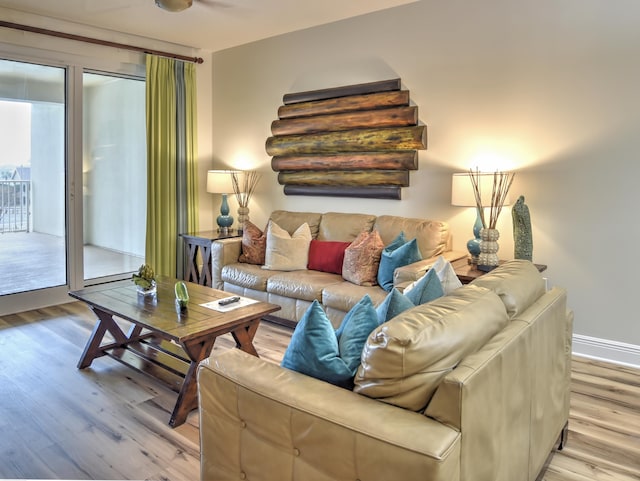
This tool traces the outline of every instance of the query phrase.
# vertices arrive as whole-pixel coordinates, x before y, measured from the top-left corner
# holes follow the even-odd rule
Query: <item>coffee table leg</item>
[[[231,332],[238,348],[259,358],[259,356],[252,342],[260,323],[260,318],[251,321],[248,325],[244,325]]]
[[[213,347],[216,337],[198,342],[183,343],[183,347],[185,351],[191,359],[191,363],[178,396],[178,398],[169,422],[169,426],[176,427],[184,423],[189,413],[194,409],[198,407],[197,390],[197,368],[200,362],[209,356]],[[256,334],[261,318],[257,318],[231,332],[234,339],[236,341],[237,347],[250,354],[259,357],[257,352],[254,347],[252,341]]]
[[[184,380],[169,422],[170,427],[177,427],[185,422],[189,413],[198,406],[197,391],[197,369],[199,362],[209,356],[213,347],[216,337],[199,342],[182,344],[184,349],[191,359],[191,363]]]
[[[91,335],[85,347],[77,366],[78,369],[89,367],[94,359],[103,355],[103,348],[101,348],[101,343],[107,330],[112,334],[116,342],[122,344],[126,343],[128,339],[110,314],[96,308],[92,307],[91,308],[98,318]]]

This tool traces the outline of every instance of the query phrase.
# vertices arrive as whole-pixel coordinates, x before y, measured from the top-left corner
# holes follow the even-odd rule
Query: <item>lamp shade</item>
[[[452,189],[451,204],[455,206],[472,207],[476,207],[476,201],[473,189],[473,185],[469,173],[454,173],[452,177]],[[494,179],[494,173],[474,173],[473,175],[478,177],[479,181],[479,189],[483,206],[490,206],[493,189]],[[503,205],[510,205],[511,203],[508,193]]]
[[[234,193],[232,178],[232,170],[209,170],[207,173],[207,185],[206,189],[208,193],[223,194],[229,194]]]

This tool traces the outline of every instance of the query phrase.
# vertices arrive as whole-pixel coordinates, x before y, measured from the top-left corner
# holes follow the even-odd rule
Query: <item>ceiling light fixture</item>
[[[170,12],[179,12],[184,10],[192,6],[192,0],[155,0],[156,5],[161,8]]]

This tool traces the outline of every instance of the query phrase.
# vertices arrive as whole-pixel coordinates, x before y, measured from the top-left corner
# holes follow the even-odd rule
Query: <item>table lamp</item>
[[[220,214],[217,218],[218,231],[222,234],[227,235],[234,220],[233,216],[229,215],[230,210],[228,204],[227,195],[234,193],[234,190],[232,180],[232,173],[235,171],[227,170],[209,170],[207,174],[207,192],[222,195],[222,200],[220,208]]]
[[[477,264],[480,251],[480,232],[483,227],[479,209],[478,209],[473,189],[473,185],[468,172],[463,173],[454,173],[452,177],[452,191],[451,204],[455,206],[468,207],[474,207],[476,210],[476,219],[473,228],[474,238],[467,241],[467,248],[470,256],[468,261],[472,264]],[[473,175],[478,175],[482,206],[491,206],[491,198],[493,190],[494,177],[494,173],[481,173]],[[504,205],[510,205],[510,200],[508,195],[505,200]]]

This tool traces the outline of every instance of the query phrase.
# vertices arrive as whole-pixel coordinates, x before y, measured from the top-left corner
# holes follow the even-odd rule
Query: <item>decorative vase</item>
[[[243,233],[243,228],[245,221],[249,220],[249,208],[240,206],[237,211],[238,213],[238,233],[241,234]]]
[[[157,285],[155,280],[151,280],[151,286],[148,288],[138,285],[136,285],[136,289],[139,295],[146,297],[155,296],[157,292]]]
[[[499,259],[497,254],[499,247],[497,240],[499,239],[499,233],[498,229],[484,228],[480,232],[480,236],[481,240],[480,245],[480,253],[478,259],[478,269],[487,272],[493,269],[499,265]]]

